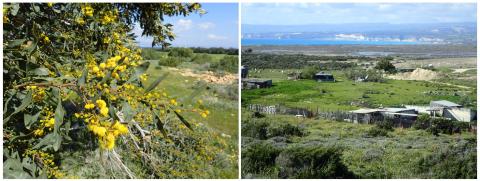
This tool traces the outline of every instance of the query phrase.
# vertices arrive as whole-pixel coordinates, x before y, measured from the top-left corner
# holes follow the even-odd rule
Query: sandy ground
[[[203,80],[209,83],[221,84],[226,85],[234,83],[237,81],[238,77],[236,74],[232,74],[226,73],[224,75],[220,76],[216,75],[215,73],[210,71],[194,72],[193,70],[189,69],[179,69],[171,67],[168,68],[168,69],[179,73],[183,76],[193,77],[200,80]]]
[[[477,68],[465,68],[463,69],[454,69],[453,73],[462,73],[469,70],[473,70]]]
[[[434,66],[435,67],[445,67],[457,69],[464,69],[477,67],[476,66],[477,59],[475,57],[471,57],[469,58],[439,58],[435,59],[413,60],[406,60],[398,63],[394,63],[395,66],[399,68],[412,68],[426,66],[430,64]]]
[[[401,80],[432,80],[437,78],[438,77],[438,73],[435,72],[430,70],[423,69],[417,68],[412,72],[398,73],[394,75],[390,75],[386,78]]]

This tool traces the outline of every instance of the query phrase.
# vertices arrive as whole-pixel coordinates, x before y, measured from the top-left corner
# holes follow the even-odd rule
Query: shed
[[[333,75],[329,73],[320,72],[316,74],[315,74],[313,78],[318,82],[335,82],[334,76]]]
[[[267,88],[272,86],[272,80],[270,79],[242,79],[242,89],[250,89],[263,88]]]
[[[445,100],[440,100],[438,101],[431,101],[430,103],[430,107],[433,108],[458,108],[462,107],[461,105]]]

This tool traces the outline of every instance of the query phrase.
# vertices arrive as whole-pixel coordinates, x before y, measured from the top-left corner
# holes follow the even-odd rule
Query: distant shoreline
[[[346,56],[344,55],[353,56],[397,56],[419,58],[442,58],[465,57],[476,57],[477,53],[477,46],[468,44],[458,45],[441,45],[425,44],[403,45],[346,45],[338,44],[336,45],[252,45],[242,45],[242,51],[252,50],[252,53],[262,53],[285,54],[303,54],[308,55],[331,56]]]

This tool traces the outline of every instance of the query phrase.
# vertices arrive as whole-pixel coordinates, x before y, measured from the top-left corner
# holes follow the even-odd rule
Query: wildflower
[[[177,106],[178,103],[177,103],[175,99],[171,99],[170,102],[170,104]]]
[[[100,71],[99,67],[95,66],[92,68],[92,72],[95,73],[99,72]]]
[[[47,3],[48,8],[49,7],[53,7],[53,3],[49,2],[51,3]]]
[[[104,63],[100,63],[99,67],[101,68],[99,69],[105,69],[106,68],[106,64]]]
[[[96,106],[94,104],[90,103],[89,103],[85,105],[85,109],[92,109]]]
[[[42,129],[37,129],[34,131],[34,135],[38,136],[42,136],[44,134],[44,130]]]
[[[105,108],[106,106],[106,102],[103,100],[100,99],[96,101],[96,103],[99,107],[100,108]]]
[[[50,118],[50,120],[49,118],[47,122],[46,120],[45,127],[50,128],[52,128],[54,126],[55,120],[54,118]]]
[[[105,107],[103,108],[101,108],[100,111],[101,114],[106,117],[107,116],[108,116],[109,109]]]
[[[81,17],[80,17],[76,19],[76,23],[80,25],[84,25],[85,23],[84,19]]]
[[[89,5],[85,5],[87,6],[83,6],[81,9],[82,14],[83,14],[90,17],[93,16],[93,12],[94,12],[93,8]]]
[[[140,78],[142,81],[146,81],[147,79],[147,74],[142,74],[140,77]]]
[[[207,114],[205,113],[201,113],[201,116],[204,118],[208,117],[207,116]]]

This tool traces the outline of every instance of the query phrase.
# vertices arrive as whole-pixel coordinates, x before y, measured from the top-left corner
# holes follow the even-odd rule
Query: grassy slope
[[[349,110],[359,108],[356,106],[352,106],[350,101],[364,101],[374,106],[392,106],[404,104],[427,104],[432,100],[444,99],[456,102],[460,99],[460,96],[452,96],[454,91],[462,91],[462,89],[454,87],[419,81],[389,80],[385,83],[376,83],[372,82],[358,83],[348,80],[344,77],[341,72],[333,72],[338,82],[332,83],[318,83],[312,80],[306,80],[292,81],[286,80],[286,74],[281,74],[278,69],[274,72],[267,70],[259,74],[251,75],[257,77],[272,78],[274,81],[274,87],[266,89],[242,90],[242,104],[246,104],[255,103],[268,105],[282,103],[288,106],[301,107],[306,107],[314,109],[318,108],[322,110]],[[441,91],[442,95],[428,95],[424,93],[430,91]],[[363,98],[363,94],[370,91],[367,98]]]
[[[157,64],[157,61],[151,61],[151,64],[147,72],[151,76],[147,85],[166,73],[168,72],[168,76],[157,86],[163,89],[171,96],[178,98],[178,102],[188,105],[193,103],[199,99],[203,100],[204,104],[211,113],[210,116],[205,119],[201,118],[197,115],[193,115],[190,117],[204,120],[209,126],[221,132],[232,136],[233,137],[237,137],[238,129],[238,120],[237,122],[238,114],[237,101],[220,98],[213,93],[212,91],[206,90],[204,86],[199,86],[198,80],[192,77],[185,77],[180,74],[181,73],[169,71],[168,69],[164,68],[159,69],[155,68]],[[192,95],[194,95],[193,99],[188,100],[186,99]]]

